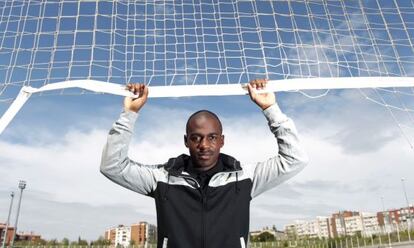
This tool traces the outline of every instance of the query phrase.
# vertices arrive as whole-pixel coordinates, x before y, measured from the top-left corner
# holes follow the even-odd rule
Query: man
[[[190,117],[186,126],[185,145],[189,150],[190,156],[184,154],[170,159],[167,163],[158,165],[145,165],[128,159],[128,148],[132,135],[137,114],[147,100],[148,88],[143,84],[129,84],[128,89],[139,97],[134,99],[127,96],[124,101],[124,111],[111,130],[102,157],[101,172],[111,180],[131,190],[154,198],[156,203],[158,234],[158,248],[227,248],[246,247],[249,230],[249,206],[252,198],[290,178],[302,169],[307,162],[306,154],[301,148],[293,122],[280,111],[273,93],[259,94],[255,91],[265,88],[267,80],[257,79],[248,83],[248,91],[251,98],[263,111],[272,132],[276,137],[278,146],[274,157],[263,162],[242,165],[232,157],[219,152],[225,143],[220,121],[215,114],[205,110],[197,112]],[[252,152],[257,148],[252,146]]]

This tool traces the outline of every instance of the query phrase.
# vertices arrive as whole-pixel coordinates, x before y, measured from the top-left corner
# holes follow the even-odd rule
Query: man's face
[[[213,167],[217,162],[219,156],[220,150],[224,144],[224,137],[222,134],[221,126],[217,119],[207,114],[200,114],[202,115],[197,115],[190,119],[187,129],[187,135],[184,136],[186,148],[188,146],[191,158],[195,166],[203,170],[207,170]]]

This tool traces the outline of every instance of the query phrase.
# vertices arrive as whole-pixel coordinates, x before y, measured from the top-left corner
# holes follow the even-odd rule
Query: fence
[[[414,247],[414,231],[410,234],[406,231],[400,232],[387,233],[383,235],[373,235],[369,237],[351,236],[332,239],[309,239],[287,240],[282,240],[267,242],[251,242],[249,247],[254,248],[283,248],[287,247],[292,248],[360,248],[364,247],[368,248],[389,247],[394,247],[403,248]],[[68,246],[60,245],[23,245],[15,244],[14,248],[124,248],[121,246],[93,245],[66,245]],[[157,244],[148,244],[144,245],[132,245],[127,248],[156,248]]]

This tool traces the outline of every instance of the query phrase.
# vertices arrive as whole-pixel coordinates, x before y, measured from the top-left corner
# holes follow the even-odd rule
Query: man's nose
[[[204,149],[208,147],[209,145],[208,139],[205,137],[203,138],[202,138],[199,144],[199,147],[200,149]]]

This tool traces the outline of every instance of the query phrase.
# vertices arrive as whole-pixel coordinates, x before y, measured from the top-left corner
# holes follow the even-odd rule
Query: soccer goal
[[[268,91],[298,91],[312,98],[305,90],[326,90],[323,95],[332,89],[356,89],[366,98],[387,108],[403,132],[413,127],[414,93],[414,5],[413,1],[385,0],[366,1],[324,0],[207,0],[203,1],[185,0],[143,1],[113,0],[66,0],[56,1],[28,0],[8,0],[0,2],[0,103],[9,107],[0,120],[0,134],[31,95],[64,94],[70,89],[70,94],[101,93],[129,96],[124,84],[131,82],[144,82],[150,86],[150,97],[163,97],[233,95],[246,94],[245,83],[254,78],[269,78]],[[402,115],[408,122],[399,121]]]

